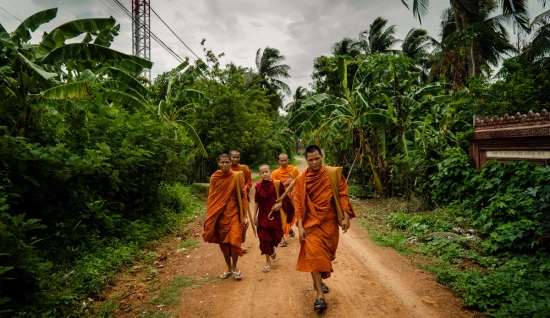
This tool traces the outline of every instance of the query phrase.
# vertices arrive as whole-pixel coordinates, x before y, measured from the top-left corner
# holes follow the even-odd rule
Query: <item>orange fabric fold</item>
[[[235,183],[234,172],[230,170],[227,174],[218,169],[211,177],[207,206],[207,217],[204,223],[202,237],[205,242],[223,245],[230,244],[232,249],[231,254],[242,256],[244,255],[241,248],[243,225],[240,221],[240,212]],[[242,203],[245,208],[249,205],[245,188],[239,190],[241,197]],[[222,248],[223,254],[229,253],[229,248]]]
[[[272,172],[272,179],[275,180],[280,180],[283,184],[289,177],[293,177],[291,178],[295,180],[299,173],[298,169],[294,166],[288,165],[286,168],[280,167],[276,170]],[[285,186],[285,191],[287,187],[288,186]]]
[[[251,171],[249,167],[245,165],[238,164],[237,166],[230,165],[230,169],[235,172],[238,171],[242,171],[244,175],[244,183],[246,186],[246,193],[248,194],[249,192],[252,188],[252,182]]]
[[[299,172],[297,168],[289,164],[286,168],[280,167],[276,170],[272,172],[272,179],[275,180],[280,180],[284,187],[285,191],[286,190],[288,186],[285,186],[283,183],[291,177],[293,180],[296,179],[299,174]],[[284,235],[288,235],[291,229],[291,227],[296,221],[296,217],[293,218],[293,219],[283,225]]]
[[[294,199],[296,219],[301,220],[308,237],[303,243],[302,241],[296,269],[300,271],[314,273],[322,273],[323,278],[328,278],[333,270],[331,262],[335,259],[339,240],[339,225],[333,193],[327,168],[323,166],[319,171],[312,171],[309,167],[297,177],[294,188]],[[349,202],[348,187],[345,179],[342,175],[338,189],[338,198],[342,211],[349,212],[351,218],[356,216]]]

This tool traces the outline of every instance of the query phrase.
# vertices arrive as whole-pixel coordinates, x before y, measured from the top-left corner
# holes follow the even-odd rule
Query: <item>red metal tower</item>
[[[150,19],[150,0],[132,0],[132,13],[133,17],[132,22],[132,54],[150,61],[151,59],[151,42]],[[150,69],[145,69],[142,75],[150,80],[151,80],[151,73]]]

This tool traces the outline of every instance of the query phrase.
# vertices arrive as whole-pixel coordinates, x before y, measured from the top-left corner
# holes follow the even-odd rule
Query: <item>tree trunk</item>
[[[470,39],[468,59],[466,61],[469,76],[479,77],[481,74],[481,58],[479,46],[478,39],[474,37]],[[457,27],[462,31],[476,23],[476,17],[472,13],[465,10],[457,7],[453,5],[453,9],[455,16],[455,20],[457,23]]]

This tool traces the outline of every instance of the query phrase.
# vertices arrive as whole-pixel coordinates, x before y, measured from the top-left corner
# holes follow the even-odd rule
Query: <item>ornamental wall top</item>
[[[545,125],[550,124],[550,113],[543,109],[540,114],[529,110],[528,114],[523,114],[517,113],[513,116],[506,115],[502,117],[494,116],[493,118],[477,119],[475,121],[475,126],[476,130],[496,129],[517,127],[534,126]]]

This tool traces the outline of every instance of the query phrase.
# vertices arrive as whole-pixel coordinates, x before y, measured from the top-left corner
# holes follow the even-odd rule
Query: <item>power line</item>
[[[22,21],[8,11],[2,7],[0,7],[1,9],[17,20],[21,22],[24,22]]]
[[[169,47],[152,32],[147,25],[144,25],[145,30],[150,33],[154,40],[169,53],[180,62],[184,60],[180,57]],[[126,15],[133,21],[139,24],[139,21],[135,18],[134,18],[132,13],[121,3],[117,0],[109,0],[117,7]]]
[[[197,56],[189,46],[175,33],[161,17],[157,14],[155,10],[151,7],[151,9],[153,12],[160,20],[176,37],[196,58],[200,60],[199,56]]]
[[[103,5],[107,7],[107,8],[118,16],[122,20],[128,24],[131,25],[131,23],[122,15],[120,13],[118,10],[120,10],[116,7],[112,7],[111,5],[113,4],[108,4],[103,1],[105,0],[100,0]]]
[[[182,63],[184,60],[159,38],[146,26],[144,26],[146,30],[146,31],[150,33],[152,38],[163,48],[170,54],[179,62]],[[121,9],[122,9],[125,14],[129,17],[130,17],[132,21],[136,21],[136,23],[140,23],[133,17],[132,13],[121,3],[117,0],[108,0],[110,1]]]

